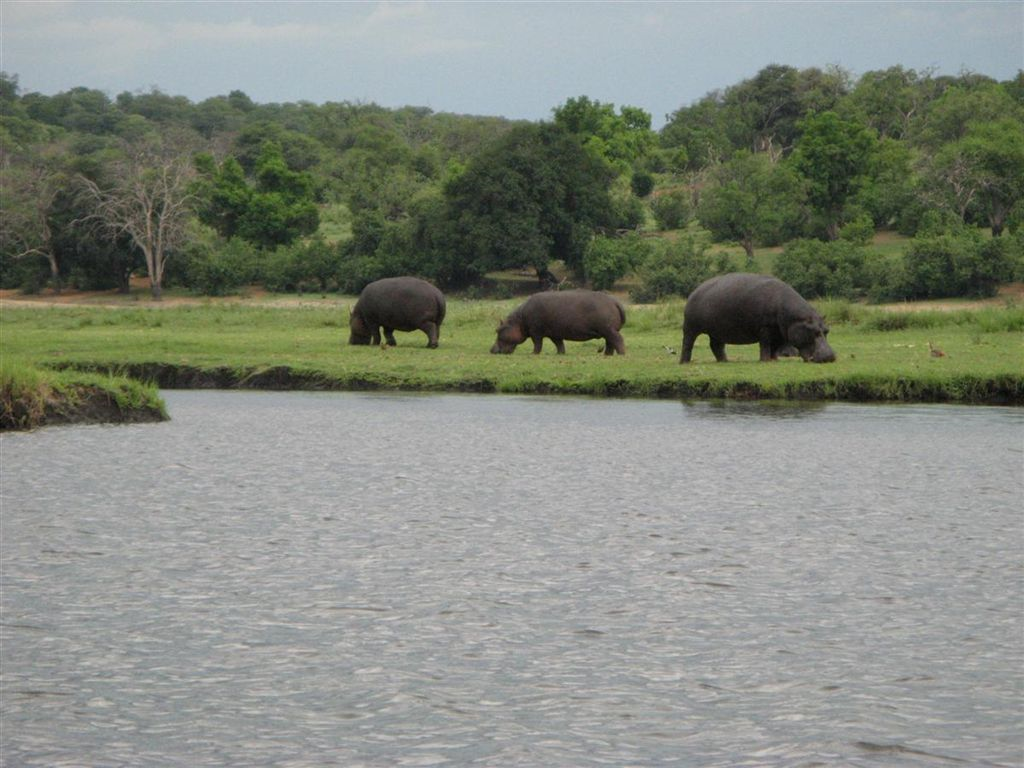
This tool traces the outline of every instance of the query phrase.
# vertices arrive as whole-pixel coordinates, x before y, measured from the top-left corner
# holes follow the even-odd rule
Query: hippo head
[[[371,333],[365,322],[361,316],[362,315],[354,314],[350,314],[350,332],[349,345],[369,345],[371,342]]]
[[[498,325],[496,341],[490,350],[491,354],[511,354],[519,344],[523,343],[525,337],[521,325],[504,320]]]
[[[792,323],[787,330],[788,342],[797,349],[798,353],[805,362],[824,363],[835,361],[835,354],[826,339],[830,329],[820,316],[811,316]]]

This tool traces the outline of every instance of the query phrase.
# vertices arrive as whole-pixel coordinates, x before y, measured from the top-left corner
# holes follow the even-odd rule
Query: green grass
[[[10,353],[5,342],[0,360],[0,429],[31,429],[45,424],[77,422],[159,420],[167,418],[166,409],[154,386],[125,376],[87,372],[70,369],[56,370],[38,367],[19,355]]]
[[[806,364],[798,359],[759,364],[757,345],[729,347],[730,364],[715,363],[704,337],[699,338],[692,365],[678,365],[683,302],[627,307],[626,357],[599,355],[603,342],[567,343],[568,354],[558,357],[549,341],[540,357],[532,355],[527,343],[510,356],[489,355],[497,321],[521,300],[477,301],[451,298],[438,350],[427,350],[423,333],[396,334],[400,346],[387,349],[347,346],[347,310],[352,298],[306,299],[302,306],[210,302],[183,306],[5,308],[3,315],[3,355],[45,372],[57,368],[122,373],[157,381],[166,386],[244,386],[278,388],[456,390],[659,397],[735,397],[1024,403],[1024,309],[1012,307],[947,312],[899,313],[841,302],[820,305],[834,327],[830,339],[839,359],[831,365]],[[929,341],[945,353],[944,358],[930,355]]]

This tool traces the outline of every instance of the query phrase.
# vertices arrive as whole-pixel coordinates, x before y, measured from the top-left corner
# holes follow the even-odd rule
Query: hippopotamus
[[[554,341],[558,354],[565,354],[564,340],[579,341],[601,338],[606,342],[604,351],[606,355],[625,354],[624,341],[619,331],[625,322],[625,312],[621,304],[610,295],[588,290],[571,290],[559,292],[546,292],[535,294],[511,313],[498,327],[496,340],[490,351],[494,353],[510,354],[529,337],[533,342],[535,355],[541,352],[544,336]]]
[[[792,346],[804,361],[819,363],[834,362],[835,355],[826,338],[830,330],[818,312],[789,285],[779,279],[766,275],[731,273],[712,278],[699,285],[689,296],[684,311],[682,350],[680,363],[690,363],[695,339],[704,332],[709,336],[712,351],[719,362],[726,362],[725,344],[760,344],[760,361],[774,361],[787,346]]]
[[[446,303],[443,293],[429,282],[413,277],[404,276],[380,279],[369,284],[362,291],[350,316],[350,345],[380,344],[382,326],[387,345],[396,346],[393,330],[406,331],[422,330],[428,337],[428,348],[437,348],[439,329],[445,317]]]

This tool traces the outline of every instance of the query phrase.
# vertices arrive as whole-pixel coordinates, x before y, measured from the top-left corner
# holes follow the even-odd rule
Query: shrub
[[[199,244],[188,253],[185,260],[183,280],[190,290],[201,295],[220,296],[234,292],[244,285],[256,282],[260,272],[260,257],[254,246],[238,237],[227,241],[221,241],[218,247],[209,247],[204,244]]]
[[[584,275],[594,290],[607,290],[613,287],[616,281],[644,262],[651,249],[647,242],[633,232],[625,236],[616,238],[601,236],[595,237],[588,245],[583,258]]]
[[[280,247],[267,255],[263,271],[263,284],[269,290],[277,292],[316,290],[323,292],[336,289],[340,281],[339,276],[342,261],[340,247],[328,243],[319,236],[306,243]]]
[[[961,229],[940,234],[926,234],[915,238],[905,251],[905,295],[909,298],[939,298],[961,296],[991,296],[995,294],[999,284],[1013,278],[1018,271],[1022,257],[1019,238],[996,238],[985,241],[977,230]]]
[[[774,275],[793,286],[804,298],[832,297],[839,298],[853,298],[865,293],[868,286],[865,265],[865,250],[854,242],[842,239],[830,242],[804,239],[793,241],[786,245],[782,253],[775,258]]]
[[[633,192],[637,197],[642,198],[646,197],[653,191],[655,183],[654,177],[648,172],[643,170],[636,170],[631,177],[631,188]]]
[[[638,270],[641,286],[632,292],[632,300],[642,303],[649,303],[671,296],[686,296],[702,282],[713,275],[712,260],[707,252],[710,246],[711,233],[692,223],[676,241],[661,241],[652,250]]]
[[[650,203],[652,213],[660,230],[672,230],[681,228],[687,225],[692,218],[693,213],[690,193],[688,189],[676,189],[653,197]]]
[[[865,214],[842,226],[839,233],[839,238],[844,241],[852,243],[859,246],[866,246],[870,244],[875,233],[875,228],[873,219],[869,216]]]
[[[643,226],[645,218],[645,207],[639,198],[631,194],[621,194],[612,196],[612,210],[616,228],[627,230],[636,230]]]

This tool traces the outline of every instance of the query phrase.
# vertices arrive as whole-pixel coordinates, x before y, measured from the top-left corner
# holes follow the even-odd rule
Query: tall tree
[[[121,158],[113,162],[108,177],[114,181],[108,186],[102,186],[80,174],[78,178],[83,195],[92,205],[91,219],[112,238],[127,234],[144,256],[154,298],[159,300],[162,295],[163,277],[167,259],[186,239],[186,229],[195,201],[192,186],[195,173],[191,159],[191,152],[181,143],[165,138],[126,146]]]
[[[50,220],[54,205],[67,185],[67,175],[57,158],[34,153],[15,164],[6,164],[0,170],[0,210],[4,211],[0,219],[0,246],[10,257],[18,259],[36,256],[44,258],[49,266],[54,293],[60,293],[62,285],[61,271],[55,246],[55,232]]]
[[[581,271],[584,249],[595,230],[614,224],[609,189],[613,176],[606,164],[583,149],[575,137],[559,125],[550,124],[518,126],[472,159],[464,172],[445,186],[451,246],[466,261],[465,275],[514,266],[532,266],[540,276],[546,273],[549,262],[560,258],[574,271]]]
[[[845,117],[859,120],[877,132],[880,138],[903,139],[910,134],[912,121],[919,118],[929,95],[930,73],[918,74],[915,70],[895,66],[884,70],[870,71],[861,76],[853,90],[843,102],[839,111]]]
[[[198,200],[199,219],[227,238],[238,236],[260,247],[269,248],[294,242],[298,237],[314,233],[319,225],[319,216],[314,200],[313,182],[310,174],[290,169],[278,144],[267,141],[256,161],[254,184],[249,183],[239,162],[230,156],[218,167],[210,155],[200,155],[195,159],[200,178],[193,188]]]
[[[825,112],[818,115],[812,115],[800,123],[803,132],[792,158],[796,170],[807,180],[808,200],[822,217],[828,239],[835,240],[843,222],[846,203],[863,185],[877,141],[872,131],[859,123],[843,120],[833,112]]]
[[[624,106],[616,113],[614,104],[593,101],[586,96],[570,99],[564,104],[554,109],[554,122],[579,138],[584,147],[620,172],[625,172],[639,159],[648,154],[656,145],[656,135],[651,131],[651,115],[638,107]]]
[[[720,240],[736,240],[743,246],[749,264],[753,264],[755,243],[775,243],[789,235],[800,218],[804,192],[800,180],[787,164],[773,164],[765,153],[739,152],[729,161],[716,168],[712,174],[712,184],[702,194],[698,215],[701,222]]]
[[[1019,121],[1010,118],[972,125],[962,143],[966,154],[972,166],[972,172],[976,180],[980,204],[991,228],[992,234],[997,237],[1001,235],[1011,210],[1024,198],[1024,128]]]

